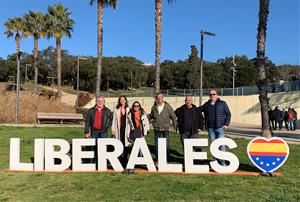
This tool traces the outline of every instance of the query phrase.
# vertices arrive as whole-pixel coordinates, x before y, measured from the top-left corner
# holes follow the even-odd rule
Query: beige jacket
[[[120,109],[115,109],[113,114],[112,127],[112,135],[117,139],[121,141],[120,136]],[[128,112],[129,114],[130,109],[128,106],[126,109],[126,119],[125,136],[125,145],[126,147],[130,145],[131,143],[128,141],[131,127],[128,117]]]

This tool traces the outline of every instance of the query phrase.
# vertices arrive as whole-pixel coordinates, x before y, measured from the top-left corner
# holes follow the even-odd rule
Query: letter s
[[[211,166],[216,172],[221,173],[230,173],[234,172],[238,169],[239,165],[239,160],[235,154],[228,152],[219,150],[219,147],[222,145],[228,146],[230,149],[238,147],[237,146],[237,145],[232,139],[228,138],[221,138],[214,140],[211,144],[210,149],[211,153],[215,158],[222,159],[229,161],[229,165],[227,166],[221,166],[216,160],[210,163]]]

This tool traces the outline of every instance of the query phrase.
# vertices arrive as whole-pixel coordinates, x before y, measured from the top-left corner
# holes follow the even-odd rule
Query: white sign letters
[[[72,168],[73,171],[87,172],[94,171],[108,171],[108,161],[114,171],[121,171],[124,169],[118,158],[122,155],[124,149],[122,143],[118,140],[113,138],[93,139],[72,139],[72,151],[70,156],[70,146],[69,142],[63,139],[35,139],[34,144],[34,163],[22,163],[20,159],[20,152],[21,144],[19,138],[10,138],[10,170],[23,171],[47,171],[62,172]],[[202,151],[198,151],[194,148],[198,147],[202,148],[208,146],[208,139],[184,139],[184,165],[171,163],[167,161],[167,144],[165,138],[159,138],[158,143],[158,169],[154,163],[150,151],[144,138],[137,138],[133,146],[126,168],[129,169],[134,169],[136,165],[144,165],[150,172],[166,172],[179,173],[183,172],[190,173],[209,173],[209,165],[196,165],[193,160],[207,160],[207,153]],[[222,151],[218,148],[222,145],[226,145],[230,150],[238,146],[232,139],[226,138],[219,138],[210,144],[210,153],[216,158],[228,161],[230,165],[222,166],[216,160],[209,163],[211,168],[218,173],[231,173],[236,171],[239,166],[239,160],[233,153],[226,151]],[[84,158],[88,162],[83,162]],[[107,148],[112,148],[111,151]]]

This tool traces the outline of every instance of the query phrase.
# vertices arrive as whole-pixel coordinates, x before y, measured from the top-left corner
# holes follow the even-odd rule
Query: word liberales
[[[106,171],[108,170],[108,160],[114,171],[123,171],[123,167],[118,158],[123,152],[124,148],[122,144],[119,140],[113,138],[89,139],[72,139],[72,151],[70,156],[70,146],[69,142],[63,139],[34,139],[34,163],[25,163],[20,162],[20,138],[10,138],[10,170],[21,171],[47,171],[62,172],[70,168],[71,164],[73,171],[89,172],[92,171]],[[158,169],[155,165],[146,142],[144,138],[137,138],[134,143],[126,168],[127,169],[134,169],[135,165],[145,165],[150,172],[183,172],[183,164],[172,164],[167,162],[167,150],[165,138],[159,138],[158,143]],[[224,166],[220,165],[217,160],[211,161],[210,165],[213,170],[219,173],[231,173],[236,171],[239,166],[239,160],[235,154],[227,151],[220,151],[219,146],[224,145],[231,149],[238,147],[233,140],[228,138],[219,138],[212,142],[210,146],[210,151],[213,157],[219,159],[224,159],[230,163]],[[196,165],[193,160],[203,160],[207,159],[207,152],[194,151],[194,147],[203,147],[208,146],[208,139],[184,139],[184,173],[209,173],[209,165]],[[97,153],[96,157],[98,166],[94,163],[83,163],[82,159],[91,159],[95,158],[95,151],[83,151],[83,147],[97,147]],[[61,163],[55,163],[55,159],[60,159]],[[108,150],[108,147],[113,147],[112,151]]]

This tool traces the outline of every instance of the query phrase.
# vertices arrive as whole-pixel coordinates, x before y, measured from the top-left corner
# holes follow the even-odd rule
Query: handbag
[[[136,138],[138,138],[142,137],[142,132],[140,128],[134,128],[134,129],[130,131],[129,138],[130,140],[134,142]]]

